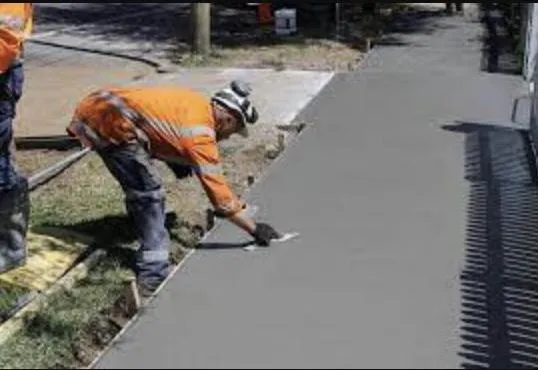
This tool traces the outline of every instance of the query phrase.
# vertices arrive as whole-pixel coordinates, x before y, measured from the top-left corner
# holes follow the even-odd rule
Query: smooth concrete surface
[[[466,249],[469,229],[486,222],[486,210],[477,209],[473,218],[468,213],[480,200],[480,182],[470,188],[466,178],[473,163],[481,163],[466,134],[446,129],[444,125],[458,126],[458,122],[483,126],[501,124],[508,127],[514,92],[521,83],[519,77],[485,74],[479,71],[480,54],[477,36],[481,25],[458,18],[449,21],[441,17],[431,20],[434,32],[420,36],[421,45],[380,47],[372,57],[384,63],[370,66],[358,73],[338,75],[300,116],[313,123],[269,170],[264,180],[251,191],[247,201],[260,207],[257,218],[272,223],[280,230],[301,232],[297,240],[253,252],[246,252],[237,244],[250,240],[228,223],[220,224],[181,268],[147,310],[97,364],[96,368],[456,368],[466,366],[465,353],[471,351],[471,358],[488,362],[487,356],[478,352],[489,345],[471,341],[474,334],[465,336],[466,325],[481,323],[488,310],[467,300],[461,277],[467,266]],[[432,58],[443,45],[452,50],[448,58]],[[395,55],[405,55],[405,69],[389,58]],[[495,144],[510,153],[510,141]],[[468,290],[475,291],[485,286],[479,281]],[[487,240],[488,234],[475,235],[478,241]],[[506,207],[519,208],[514,200]]]

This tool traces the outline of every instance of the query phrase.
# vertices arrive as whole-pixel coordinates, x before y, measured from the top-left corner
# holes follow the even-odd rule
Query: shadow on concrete
[[[516,32],[507,15],[502,13],[500,8],[493,6],[482,6],[481,10],[483,14],[481,20],[484,30],[484,35],[482,39],[482,55],[481,70],[490,73],[513,75],[522,75],[522,66],[517,52],[519,35],[520,27]]]
[[[201,243],[196,246],[196,249],[203,250],[222,250],[241,249],[256,245],[254,241],[248,241],[250,242],[236,243]]]
[[[524,131],[499,128],[492,125],[473,123],[463,123],[456,126],[444,127],[448,131],[459,132],[465,134],[465,178],[469,181],[468,214],[466,233],[466,262],[460,277],[462,295],[461,318],[461,335],[463,342],[460,351],[463,368],[530,368],[538,366],[538,227],[538,193],[537,178],[530,152],[528,134]]]
[[[374,46],[411,46],[409,45],[419,46],[410,36],[414,34],[430,35],[442,29],[449,29],[455,27],[447,24],[439,24],[439,19],[443,17],[450,17],[444,9],[423,9],[417,8],[405,7],[401,9],[396,8],[393,12],[385,16],[380,16],[381,28],[382,35],[374,42]]]
[[[157,41],[166,39],[175,35],[174,31],[184,29],[184,24],[188,19],[188,6],[178,2],[177,7],[157,6],[153,3],[118,3],[114,4],[104,3],[69,3],[58,4],[48,3],[35,6],[35,32],[39,33],[51,31],[56,31],[60,34],[82,33],[91,31],[92,34],[106,36],[113,42],[116,38],[127,37],[136,41]]]

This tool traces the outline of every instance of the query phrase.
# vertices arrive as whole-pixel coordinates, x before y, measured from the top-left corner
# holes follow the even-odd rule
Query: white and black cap
[[[253,124],[257,122],[259,118],[259,115],[256,109],[248,98],[250,95],[252,90],[250,86],[243,81],[235,80],[231,82],[230,87],[224,89],[216,93],[212,98],[213,101],[234,113],[238,118],[243,128],[238,133],[245,137],[248,137],[248,131],[247,124]]]

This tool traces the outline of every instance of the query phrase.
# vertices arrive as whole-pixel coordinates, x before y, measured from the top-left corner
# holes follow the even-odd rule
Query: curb
[[[106,51],[101,49],[89,48],[57,43],[48,41],[36,40],[29,39],[27,42],[32,43],[39,45],[54,47],[81,52],[96,54],[106,56],[138,62],[142,63],[154,68],[157,73],[167,73],[171,70],[172,66],[165,62],[152,58],[146,58],[133,56],[125,54],[118,53]]]

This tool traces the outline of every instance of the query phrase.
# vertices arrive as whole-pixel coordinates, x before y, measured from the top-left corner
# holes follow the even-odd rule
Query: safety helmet
[[[213,101],[232,112],[238,119],[241,126],[242,126],[238,133],[244,137],[248,137],[248,129],[247,124],[254,124],[259,120],[259,115],[256,109],[248,98],[250,95],[252,90],[249,84],[248,84],[243,81],[235,80],[231,82],[229,87],[221,90],[214,94],[212,98]]]

